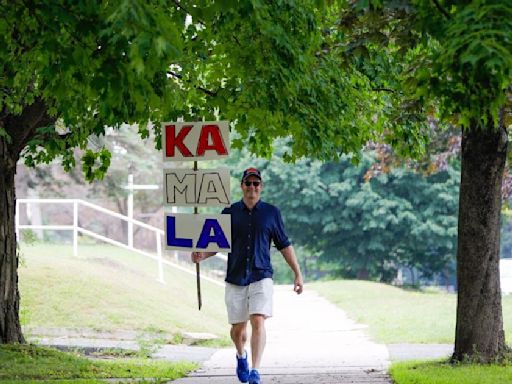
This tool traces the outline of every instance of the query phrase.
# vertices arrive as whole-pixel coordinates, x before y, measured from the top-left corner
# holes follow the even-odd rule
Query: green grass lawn
[[[369,325],[368,333],[377,341],[384,343],[453,343],[455,332],[456,295],[433,291],[412,291],[374,282],[351,280],[338,280],[336,281],[316,282],[311,284],[312,288],[345,311],[356,322]],[[504,324],[506,334],[508,341],[512,335],[512,297],[504,295],[503,302]]]
[[[57,327],[90,328],[103,331],[122,329],[145,331],[160,331],[175,334],[185,331],[212,333],[225,338],[229,331],[224,303],[224,288],[202,280],[202,310],[198,312],[195,276],[169,267],[165,267],[165,285],[157,282],[157,263],[132,252],[108,245],[80,245],[78,257],[72,257],[72,246],[41,244],[28,245],[22,244],[20,248],[21,260],[19,271],[19,284],[21,299],[21,325],[28,327]]]
[[[150,382],[155,383],[164,383],[184,376],[190,371],[198,367],[195,363],[156,361],[145,359],[120,359],[105,361],[88,359],[69,353],[60,352],[52,349],[27,345],[0,345],[0,383],[20,382],[27,383],[55,382],[56,379],[60,383],[105,383],[105,379],[113,378],[120,379],[130,379],[132,383]]]
[[[503,384],[512,383],[512,367],[508,366],[494,365],[482,365],[468,364],[452,365],[444,362],[436,361],[428,362],[409,362],[395,363],[391,366],[390,371],[395,384]]]

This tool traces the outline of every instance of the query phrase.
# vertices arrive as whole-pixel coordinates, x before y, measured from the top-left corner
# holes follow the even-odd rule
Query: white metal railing
[[[133,251],[150,258],[156,261],[158,266],[158,276],[157,280],[165,284],[163,266],[164,264],[193,275],[195,275],[195,270],[192,268],[187,268],[163,258],[162,249],[162,239],[165,231],[137,220],[80,199],[16,199],[16,205],[15,223],[16,229],[16,236],[19,241],[20,237],[20,230],[27,229],[60,230],[73,231],[73,255],[78,257],[78,233],[83,234],[116,246]],[[138,226],[146,229],[154,233],[156,245],[156,255],[133,246],[133,232],[128,234],[128,245],[124,243],[96,233],[90,230],[83,228],[78,225],[79,206],[87,207],[102,213],[122,220],[128,223],[128,231],[133,231],[133,227]],[[73,225],[46,225],[20,224],[20,204],[72,204],[73,208]],[[202,276],[202,278],[218,285],[225,285],[214,279],[207,276]],[[220,254],[215,255],[223,260],[227,259],[226,255]]]

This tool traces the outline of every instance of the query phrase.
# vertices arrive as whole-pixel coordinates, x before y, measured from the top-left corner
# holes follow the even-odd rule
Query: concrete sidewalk
[[[267,343],[260,371],[263,383],[296,384],[305,383],[367,383],[378,384],[391,383],[386,373],[389,362],[389,354],[385,345],[377,344],[370,340],[363,330],[365,327],[357,324],[348,318],[344,312],[315,293],[306,289],[302,295],[296,295],[290,286],[276,286],[274,300],[275,316],[267,321]],[[175,384],[238,383],[234,373],[235,358],[234,348],[218,350],[211,358],[204,363],[202,368],[188,377],[175,382]]]

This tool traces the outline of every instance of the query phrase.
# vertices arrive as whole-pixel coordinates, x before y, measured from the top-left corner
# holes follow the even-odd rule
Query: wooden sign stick
[[[202,304],[201,290],[200,277],[200,266],[198,261],[196,264],[196,282],[197,290],[198,306],[198,310],[201,310]],[[194,171],[198,171],[197,165],[197,161],[194,161]],[[196,205],[194,208],[194,214],[198,214],[198,208]]]

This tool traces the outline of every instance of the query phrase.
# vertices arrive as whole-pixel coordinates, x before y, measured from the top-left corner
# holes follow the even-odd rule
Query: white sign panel
[[[206,214],[197,214],[193,215],[189,214],[166,213],[164,222],[165,224],[165,249],[170,250],[228,252],[231,250],[231,215],[227,214],[212,215]]]
[[[230,174],[228,169],[196,170],[198,171],[178,169],[164,169],[164,204],[174,206],[226,206],[230,205]]]
[[[162,142],[164,161],[205,160],[212,160],[227,157],[230,149],[229,130],[229,125],[228,121],[220,121],[215,122],[170,122],[162,123]]]

